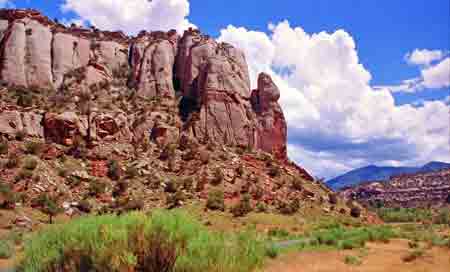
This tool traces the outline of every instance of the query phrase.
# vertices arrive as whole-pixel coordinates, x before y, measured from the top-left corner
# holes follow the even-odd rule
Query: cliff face
[[[143,138],[145,130],[156,128],[155,115],[149,114],[139,116],[135,113],[113,110],[102,110],[97,107],[100,100],[115,99],[103,93],[102,99],[95,100],[99,95],[92,90],[94,85],[98,92],[124,78],[136,97],[150,101],[169,99],[168,104],[176,104],[181,96],[180,110],[182,114],[178,132],[171,135],[187,134],[200,141],[262,150],[271,153],[278,159],[287,162],[286,142],[287,128],[283,113],[278,103],[280,93],[268,74],[259,75],[257,90],[251,90],[248,69],[244,54],[229,44],[219,43],[195,30],[190,29],[180,38],[176,31],[147,33],[143,31],[136,37],[128,37],[121,32],[111,32],[80,28],[76,26],[66,27],[50,20],[35,10],[0,10],[0,75],[4,85],[11,87],[19,87],[46,95],[51,92],[56,97],[63,95],[73,98],[63,110],[57,113],[51,108],[44,109],[35,105],[15,108],[4,104],[0,111],[0,133],[14,134],[20,131],[30,136],[41,137],[60,143],[70,144],[76,134],[88,135],[97,141],[112,139],[128,142]],[[82,101],[85,96],[94,98],[94,105]],[[89,109],[81,115],[79,109],[88,105]],[[60,101],[54,105],[63,105]],[[119,91],[118,96],[124,95]]]
[[[363,203],[370,204],[380,202],[386,206],[401,207],[421,207],[429,205],[442,205],[450,201],[450,169],[445,170],[424,173],[405,175],[401,175],[393,177],[387,182],[373,182],[364,184],[343,190],[340,194],[345,197],[355,199]]]

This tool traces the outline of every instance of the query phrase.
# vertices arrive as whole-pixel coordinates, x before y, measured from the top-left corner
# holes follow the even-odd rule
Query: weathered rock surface
[[[281,159],[286,159],[287,149],[286,145],[287,141],[287,127],[283,112],[278,102],[280,96],[280,92],[277,86],[273,82],[270,76],[264,73],[260,73],[258,80],[258,88],[252,92],[252,96],[251,99],[253,108],[257,114],[258,125],[257,128],[257,138],[256,147],[270,153],[272,153],[277,157]]]
[[[238,49],[226,43],[220,43],[194,29],[186,30],[181,40],[175,31],[148,33],[144,31],[134,38],[127,37],[120,32],[110,32],[74,27],[69,28],[52,21],[38,12],[31,10],[1,10],[0,15],[1,60],[0,77],[9,84],[49,89],[54,88],[74,97],[64,112],[25,116],[17,119],[17,128],[12,128],[3,121],[3,132],[12,134],[24,128],[32,136],[42,136],[56,142],[65,143],[78,134],[86,136],[88,123],[86,114],[76,113],[82,104],[79,100],[83,93],[92,93],[91,97],[110,105],[120,95],[106,98],[90,87],[95,84],[113,83],[118,73],[128,78],[128,84],[135,88],[138,99],[158,101],[163,98],[175,101],[175,91],[181,91],[184,101],[189,101],[188,105],[181,106],[180,110],[185,113],[183,131],[155,125],[154,114],[141,113],[137,115],[115,110],[105,112],[95,111],[90,116],[92,122],[90,134],[94,140],[134,141],[147,136],[151,130],[168,136],[158,136],[163,142],[172,141],[182,133],[187,133],[198,141],[260,149],[274,154],[276,158],[287,161],[286,148],[286,123],[281,108],[278,103],[280,93],[268,74],[259,75],[257,90],[251,91],[248,68],[244,54]],[[1,119],[8,120],[13,117],[5,114]],[[43,120],[42,125],[30,120],[35,120]],[[128,77],[128,66],[132,70]]]

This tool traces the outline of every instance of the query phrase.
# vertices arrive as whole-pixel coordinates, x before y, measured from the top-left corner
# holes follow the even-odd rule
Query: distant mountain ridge
[[[426,164],[421,167],[383,167],[372,165],[350,171],[342,175],[328,181],[327,184],[334,190],[339,190],[345,187],[354,186],[358,185],[364,182],[371,181],[384,181],[388,180],[393,176],[404,174],[413,174],[423,172],[429,172],[441,170],[450,168],[450,163],[440,162],[434,161]]]

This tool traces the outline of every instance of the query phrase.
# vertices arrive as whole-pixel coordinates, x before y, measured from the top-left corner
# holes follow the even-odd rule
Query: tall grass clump
[[[131,213],[121,216],[109,215],[84,217],[63,225],[54,225],[36,234],[25,243],[24,257],[19,269],[24,272],[57,271],[79,271],[84,268],[89,271],[182,272],[210,271],[215,272],[241,272],[252,271],[262,263],[265,252],[264,243],[258,240],[254,234],[248,232],[236,234],[213,233],[209,231],[197,221],[180,211],[163,211],[158,210],[149,215],[138,212]]]

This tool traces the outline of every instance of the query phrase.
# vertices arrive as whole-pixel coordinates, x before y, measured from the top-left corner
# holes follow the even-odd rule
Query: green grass
[[[421,222],[431,220],[433,216],[431,211],[427,209],[415,208],[381,208],[376,210],[381,219],[388,223],[396,223],[417,222]]]
[[[329,227],[325,229],[317,230],[302,238],[305,241],[300,244],[300,249],[309,248],[324,247],[341,249],[346,250],[359,248],[363,248],[366,242],[387,242],[391,239],[397,237],[397,233],[391,227],[387,226],[356,227],[352,228],[347,228],[340,226],[335,226],[333,227]]]
[[[167,255],[176,254],[174,272],[210,271],[215,272],[244,272],[251,271],[261,265],[266,254],[264,244],[254,234],[247,232],[232,234],[212,233],[185,213],[180,211],[156,211],[149,215],[138,213],[131,213],[119,217],[112,215],[84,217],[66,224],[51,226],[35,235],[25,242],[24,257],[21,263],[21,271],[28,272],[53,271],[55,265],[74,263],[87,258],[95,271],[128,271],[133,268],[137,271],[154,271],[143,269],[146,260],[153,264],[156,258],[151,254],[157,252]],[[75,271],[80,267],[74,267]],[[158,240],[158,245],[154,244]]]
[[[1,239],[0,242],[0,259],[6,259],[10,258],[13,254],[14,251],[13,242],[7,239]]]

